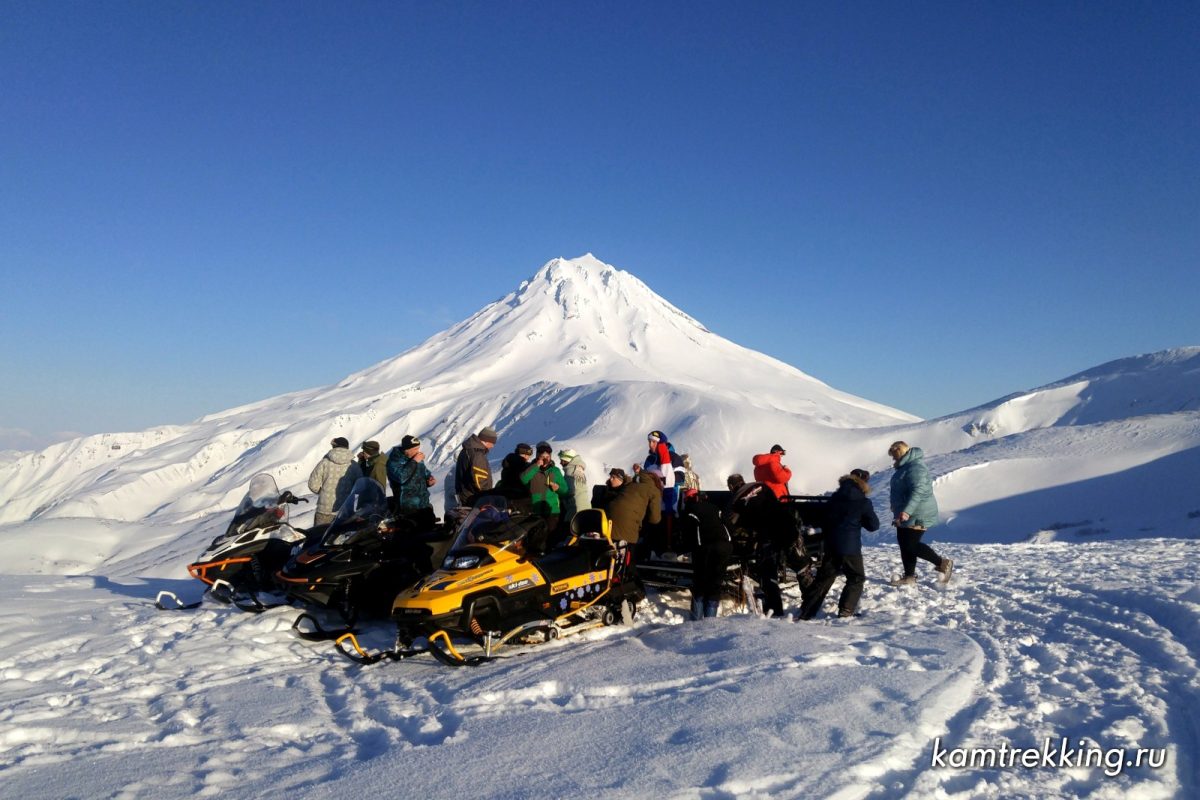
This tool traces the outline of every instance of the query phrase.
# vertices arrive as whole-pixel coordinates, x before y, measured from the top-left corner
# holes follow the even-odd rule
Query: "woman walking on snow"
[[[888,449],[888,454],[894,461],[895,470],[890,481],[890,504],[894,518],[892,523],[897,529],[897,540],[900,547],[904,574],[892,585],[908,585],[916,582],[915,569],[918,558],[934,563],[943,583],[950,581],[954,561],[939,555],[920,539],[926,530],[937,523],[938,510],[927,468],[924,463],[922,450],[918,447],[911,447],[903,441],[897,441]]]

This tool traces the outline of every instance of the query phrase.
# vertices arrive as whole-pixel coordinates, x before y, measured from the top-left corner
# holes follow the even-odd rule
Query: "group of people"
[[[428,490],[438,482],[426,465],[420,437],[405,434],[400,443],[384,455],[378,442],[373,440],[363,442],[356,458],[351,452],[347,438],[337,437],[330,442],[331,448],[313,470],[308,481],[309,490],[318,495],[314,524],[321,525],[332,522],[339,508],[360,478],[368,477],[376,481],[383,490],[391,489],[390,507],[393,512],[410,517],[420,528],[432,528],[436,522]]]
[[[756,577],[763,595],[763,613],[783,617],[780,565],[801,534],[787,504],[792,471],[781,462],[787,451],[779,444],[753,458],[754,480],[748,483],[738,473],[726,479],[732,500],[720,508],[703,493],[687,454],[678,454],[666,434],[658,429],[647,434],[647,456],[628,473],[620,467],[611,469],[602,489],[593,496],[582,457],[570,447],[555,451],[548,442],[520,443],[501,461],[500,480],[494,483],[489,456],[500,437],[494,428],[486,426],[463,442],[454,470],[454,501],[468,508],[482,495],[495,494],[528,503],[529,512],[545,518],[551,544],[563,538],[575,513],[597,505],[610,519],[612,536],[626,562],[666,549],[690,554],[694,572],[692,614],[696,619],[717,614],[722,583],[734,547],[731,529],[748,531],[755,540]],[[436,522],[428,490],[438,482],[426,466],[420,438],[409,435],[384,455],[377,441],[365,441],[355,459],[344,436],[331,440],[331,449],[311,473],[308,486],[318,497],[315,525],[329,523],[359,477],[370,477],[392,493],[391,510],[430,527]],[[815,524],[824,531],[823,555],[811,582],[803,590],[799,619],[814,618],[838,576],[846,579],[838,604],[838,616],[854,616],[866,578],[862,555],[861,530],[876,531],[881,525],[869,499],[869,472],[856,468],[843,476]],[[921,541],[925,531],[937,522],[938,510],[921,449],[898,440],[887,450],[895,465],[890,485],[890,505],[904,572],[892,585],[915,584],[917,560],[928,560],[947,582],[954,564]]]

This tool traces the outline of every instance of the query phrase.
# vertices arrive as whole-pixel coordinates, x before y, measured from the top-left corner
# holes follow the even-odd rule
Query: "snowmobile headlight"
[[[443,563],[443,568],[457,570],[476,568],[479,564],[481,559],[479,555],[467,555],[463,556],[448,556]]]
[[[332,539],[330,543],[333,546],[341,546],[347,544],[355,535],[358,531],[353,530],[345,532],[339,534]]]

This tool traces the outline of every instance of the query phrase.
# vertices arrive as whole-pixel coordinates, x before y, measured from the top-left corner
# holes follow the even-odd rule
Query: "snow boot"
[[[943,583],[948,583],[951,579],[954,563],[952,559],[944,556],[941,563],[936,569],[941,575],[940,581]]]
[[[915,575],[906,575],[900,578],[890,581],[890,586],[904,586],[916,584],[917,580]]]

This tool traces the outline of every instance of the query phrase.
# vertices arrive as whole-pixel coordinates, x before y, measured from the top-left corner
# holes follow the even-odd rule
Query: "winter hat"
[[[349,448],[349,444],[348,440],[344,437],[335,437],[331,442],[331,446],[335,448]]]
[[[548,442],[542,441],[536,445],[536,453],[539,455],[543,453],[553,453],[553,448]]]
[[[420,438],[412,435],[405,435],[401,441],[400,448],[403,451],[413,448],[419,447],[421,444]]]
[[[533,455],[534,451],[533,447],[527,443],[520,443],[515,447],[515,452],[520,455]]]
[[[849,473],[853,476],[858,478],[864,482],[868,482],[870,478],[870,474],[867,470],[861,469],[854,469]]]
[[[774,444],[771,448],[769,452],[772,454],[777,453],[786,454],[786,450],[779,444]]]
[[[560,460],[569,461],[577,457],[578,453],[570,448],[565,448],[559,451],[558,456]]]
[[[488,442],[495,444],[498,439],[498,435],[494,428],[490,426],[486,426],[480,430],[477,436],[482,441]]]
[[[664,434],[660,431],[654,430],[656,431],[651,431],[648,435],[648,440],[656,442],[662,441],[666,438]]]
[[[379,443],[373,440],[365,441],[360,449],[369,456],[374,456],[379,454],[381,449]]]
[[[624,470],[620,468],[612,468],[609,473],[610,477],[616,477],[620,478],[624,482],[628,482],[628,477]]]

